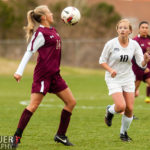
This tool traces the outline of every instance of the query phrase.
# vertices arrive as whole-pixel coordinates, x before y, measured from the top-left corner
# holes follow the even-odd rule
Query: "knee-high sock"
[[[122,134],[124,134],[129,128],[133,119],[133,117],[130,118],[124,115],[122,117],[122,122],[120,132]]]
[[[23,132],[29,121],[33,113],[26,109],[25,108],[20,118],[17,129],[15,133],[15,136],[17,136],[21,137]]]
[[[112,104],[114,105],[110,105],[112,106],[108,109],[111,114],[116,114],[117,112],[115,110],[115,104]]]
[[[66,110],[63,109],[61,115],[61,117],[59,127],[57,133],[57,135],[65,135],[70,121],[71,113]]]
[[[148,85],[146,91],[146,96],[149,97],[150,97],[150,87]]]

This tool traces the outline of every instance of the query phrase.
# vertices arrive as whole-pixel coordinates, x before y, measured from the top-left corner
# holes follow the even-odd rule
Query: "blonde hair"
[[[48,6],[44,5],[41,5],[37,7],[33,10],[31,10],[27,12],[27,22],[28,22],[27,26],[24,27],[24,28],[26,32],[26,38],[28,42],[29,40],[32,36],[34,32],[37,25],[37,24],[41,23],[41,16],[45,15],[45,10],[48,9]]]
[[[118,30],[119,24],[123,22],[124,22],[128,23],[129,27],[129,28],[132,34],[132,26],[128,19],[122,19],[117,23],[116,28],[116,30]]]

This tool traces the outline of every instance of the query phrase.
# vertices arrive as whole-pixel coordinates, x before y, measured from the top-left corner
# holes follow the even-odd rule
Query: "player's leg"
[[[139,95],[139,88],[141,81],[142,80],[136,80],[135,83],[135,97],[138,97]]]
[[[146,97],[145,101],[146,103],[150,103],[150,78],[148,78],[145,80],[147,84],[146,91]]]
[[[142,80],[136,80],[135,83],[135,97],[138,97],[139,95],[139,88],[141,81]],[[138,120],[139,118],[137,116],[133,115],[133,120]]]
[[[25,108],[20,118],[17,129],[15,133],[13,138],[13,142],[12,147],[16,148],[18,145],[19,142],[20,144],[20,140],[22,136],[23,132],[29,121],[33,113],[35,112],[42,100],[44,95],[40,93],[32,93],[31,96],[30,104]]]
[[[135,83],[135,97],[138,97],[139,95],[139,88],[141,81],[142,80],[136,80]],[[134,120],[138,119],[138,116],[137,118],[134,114],[133,117]],[[123,116],[124,113],[125,112],[121,113]]]
[[[67,129],[69,124],[72,113],[73,108],[75,107],[76,103],[75,99],[70,89],[68,88],[66,88],[66,89],[58,93],[55,94],[65,103],[65,105],[61,113],[61,117],[59,127],[56,135],[54,139],[56,142],[60,142],[64,144],[65,145],[70,146],[74,144],[70,143],[66,136]]]
[[[131,138],[128,136],[127,131],[129,128],[133,119],[133,112],[134,96],[134,92],[123,92],[126,103],[126,107],[124,115],[122,117],[122,123],[120,131],[120,139],[124,141],[131,141]]]
[[[73,110],[76,104],[76,101],[70,89],[68,88],[67,88],[62,91],[58,93],[55,94],[65,103],[64,110],[68,111],[68,112],[72,113]]]
[[[106,111],[105,119],[105,123],[109,126],[113,125],[112,124],[112,121],[114,114],[124,112],[125,110],[126,105],[125,102],[122,92],[119,92],[112,94],[112,98],[114,102],[114,104],[112,105],[108,105]]]

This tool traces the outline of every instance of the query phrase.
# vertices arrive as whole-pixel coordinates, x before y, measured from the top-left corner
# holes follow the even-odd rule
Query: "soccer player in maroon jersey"
[[[16,148],[20,142],[23,132],[29,121],[31,117],[36,110],[40,104],[44,96],[48,93],[53,93],[57,95],[65,104],[65,105],[61,113],[61,117],[59,127],[57,132],[54,138],[54,141],[61,143],[67,146],[72,146],[73,144],[67,139],[66,132],[69,124],[72,111],[76,104],[75,98],[65,82],[62,78],[60,74],[61,47],[61,41],[60,37],[55,28],[50,25],[53,23],[53,14],[46,5],[41,5],[32,10],[28,11],[27,16],[28,24],[26,28],[26,32],[27,40],[31,39],[30,40],[27,49],[17,70],[14,75],[14,77],[18,82],[21,80],[24,69],[29,60],[33,53],[37,51],[39,53],[36,66],[34,72],[33,82],[32,86],[30,103],[24,110],[19,121],[17,129],[13,137],[12,148]],[[37,24],[40,26],[35,30]]]
[[[146,97],[145,100],[146,103],[150,103],[150,69],[149,71],[150,67],[150,61],[147,65],[147,68],[144,70],[142,69],[137,65],[135,60],[133,58],[133,64],[132,68],[135,74],[136,78],[135,85],[136,85],[135,96],[138,96],[139,94],[139,89],[138,91],[141,81],[143,81],[147,83]],[[142,21],[141,23],[140,21],[139,28],[139,33],[135,38],[134,36],[134,40],[136,40],[139,44],[141,47],[143,51],[143,53],[148,52],[150,53],[150,37],[148,33],[149,33],[149,23],[146,21]]]

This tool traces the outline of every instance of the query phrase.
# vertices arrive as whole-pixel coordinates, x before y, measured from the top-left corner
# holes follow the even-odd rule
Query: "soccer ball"
[[[80,12],[77,8],[70,6],[71,7],[66,7],[66,8],[62,10],[61,16],[61,20],[62,19],[64,23],[71,25],[74,25],[78,23],[81,17]]]

